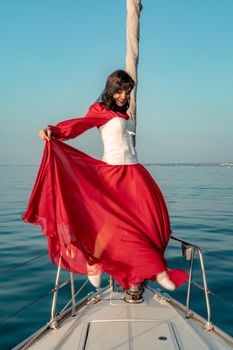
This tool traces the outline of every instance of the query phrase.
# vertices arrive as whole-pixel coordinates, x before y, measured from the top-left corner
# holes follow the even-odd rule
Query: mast
[[[127,42],[126,51],[126,71],[128,72],[135,82],[135,86],[131,94],[130,104],[128,112],[135,120],[136,118],[136,99],[138,79],[137,75],[137,71],[139,55],[139,43],[140,21],[140,12],[142,8],[141,0],[126,0],[127,8],[126,31]]]

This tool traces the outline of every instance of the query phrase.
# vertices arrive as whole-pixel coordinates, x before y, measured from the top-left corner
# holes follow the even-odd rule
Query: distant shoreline
[[[140,162],[142,165],[147,166],[152,166],[171,167],[222,167],[233,168],[233,162],[229,162],[209,163],[204,163],[180,162],[162,163],[158,163],[150,162],[152,163],[144,162]],[[40,165],[39,161],[38,163],[18,163],[16,162],[12,163],[8,163],[0,162],[0,166],[38,166]]]
[[[148,166],[154,166],[152,165],[160,166],[177,167],[226,167],[233,168],[233,162],[225,162],[223,163],[142,163],[143,165]]]

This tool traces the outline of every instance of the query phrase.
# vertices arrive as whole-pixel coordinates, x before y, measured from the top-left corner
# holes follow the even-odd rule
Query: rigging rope
[[[38,302],[42,299],[45,298],[45,297],[53,292],[53,289],[50,290],[46,293],[35,299],[29,303],[25,305],[24,306],[13,313],[9,315],[4,316],[1,320],[0,318],[0,326],[3,325],[1,324],[12,318],[19,313],[26,309],[30,306]]]
[[[233,307],[233,303],[232,303],[225,299],[217,295],[213,292],[210,290],[209,289],[209,294],[213,295],[213,296],[223,302],[232,307]]]
[[[44,294],[33,300],[16,311],[11,314],[7,315],[0,319],[0,327],[1,327],[3,323],[4,323],[29,307],[35,304],[41,300],[54,292],[54,287]],[[89,281],[87,279],[80,288],[76,291],[75,296],[77,296],[82,291]],[[60,312],[61,314],[71,302],[71,299]],[[58,285],[70,284],[70,280],[62,282]]]
[[[0,275],[2,275],[14,270],[30,262],[35,260],[48,254],[46,251],[45,253],[43,253],[37,256],[23,262],[16,265],[15,266],[5,270],[0,271]]]

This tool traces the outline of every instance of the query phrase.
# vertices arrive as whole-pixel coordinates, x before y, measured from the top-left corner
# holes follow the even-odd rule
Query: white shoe
[[[95,288],[99,288],[101,283],[101,274],[97,274],[99,275],[87,275],[88,278],[90,282]]]
[[[168,290],[171,290],[172,291],[176,289],[176,286],[175,285],[171,280],[168,275],[166,271],[163,271],[163,272],[157,275],[157,282],[164,288]]]

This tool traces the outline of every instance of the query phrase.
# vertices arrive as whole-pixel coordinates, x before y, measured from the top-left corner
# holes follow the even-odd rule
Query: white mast
[[[126,0],[127,6],[127,18],[126,25],[127,37],[126,60],[126,70],[130,75],[136,83],[134,88],[131,94],[130,106],[127,112],[136,119],[136,104],[137,82],[138,82],[137,75],[137,71],[139,52],[139,46],[140,16],[140,12],[142,8],[141,0]]]

